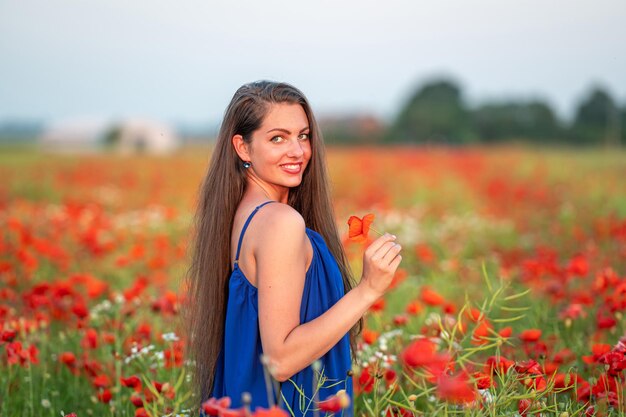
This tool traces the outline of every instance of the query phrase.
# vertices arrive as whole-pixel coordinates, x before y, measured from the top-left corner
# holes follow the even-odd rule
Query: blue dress
[[[244,224],[238,243],[235,265],[230,277],[223,345],[217,361],[212,396],[217,398],[228,396],[232,399],[231,409],[242,406],[241,395],[245,392],[250,393],[252,398],[251,411],[259,407],[269,408],[268,396],[282,399],[282,408],[297,417],[314,415],[314,370],[310,364],[282,384],[276,383],[281,392],[274,391],[274,382],[267,387],[260,357],[263,351],[261,341],[258,318],[258,301],[257,288],[250,283],[238,266],[238,260],[243,236],[254,214],[263,206],[273,201],[268,201],[256,207]],[[343,280],[337,263],[325,243],[321,235],[306,227],[306,232],[313,248],[313,257],[309,268],[306,273],[300,311],[300,324],[310,321],[321,315],[337,302],[344,294]],[[345,389],[351,400],[353,396],[352,378],[347,374],[351,369],[349,334],[347,334],[320,359],[324,385],[318,391],[318,399],[323,400],[341,389]],[[349,409],[343,411],[343,416],[353,416],[352,401]],[[304,397],[299,391],[303,391]]]

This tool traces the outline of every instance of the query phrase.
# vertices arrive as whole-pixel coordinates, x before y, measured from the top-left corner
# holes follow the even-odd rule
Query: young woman
[[[362,277],[358,285],[354,285],[347,260],[340,242],[331,204],[322,137],[309,103],[300,91],[289,84],[261,81],[244,85],[237,90],[226,111],[208,171],[200,190],[196,219],[192,261],[188,275],[188,302],[189,344],[195,364],[200,398],[230,396],[233,408],[241,406],[243,392],[251,393],[251,409],[277,402],[296,416],[313,415],[316,380],[320,386],[317,396],[321,401],[343,388],[352,398],[351,353],[363,313],[386,291],[401,260],[400,246],[392,235],[386,234],[374,241],[364,252]],[[267,382],[263,364],[277,383]],[[319,371],[311,365],[317,360],[321,361]],[[352,408],[343,413],[352,416]]]

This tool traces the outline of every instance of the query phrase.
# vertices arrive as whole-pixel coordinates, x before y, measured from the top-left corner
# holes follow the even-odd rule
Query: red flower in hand
[[[349,229],[349,239],[354,241],[361,242],[367,240],[370,227],[374,220],[374,214],[365,214],[362,219],[355,216],[351,216],[348,221]]]

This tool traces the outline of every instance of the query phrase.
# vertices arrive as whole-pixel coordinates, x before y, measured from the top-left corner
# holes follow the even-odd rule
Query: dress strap
[[[248,217],[244,225],[240,234],[236,255],[235,261],[234,262],[235,266],[237,266],[242,242],[245,232],[252,218],[260,208],[264,206],[269,203],[276,202],[272,200],[263,203],[256,207]]]

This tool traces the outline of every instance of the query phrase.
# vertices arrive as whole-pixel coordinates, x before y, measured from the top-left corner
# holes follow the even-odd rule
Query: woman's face
[[[295,187],[301,183],[303,174],[311,158],[310,128],[306,114],[301,104],[279,103],[272,103],[267,114],[260,127],[252,135],[252,140],[248,148],[252,173],[266,184],[278,189]]]

